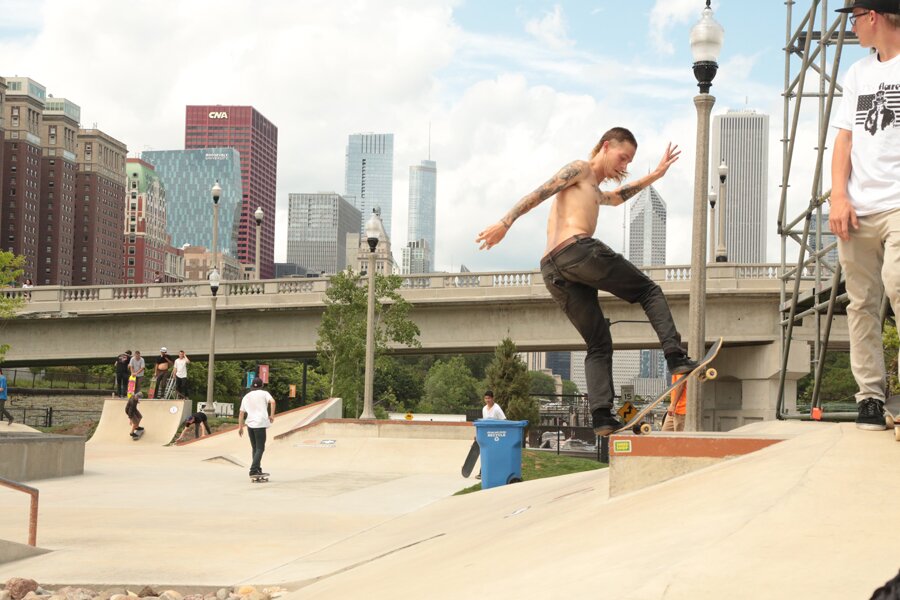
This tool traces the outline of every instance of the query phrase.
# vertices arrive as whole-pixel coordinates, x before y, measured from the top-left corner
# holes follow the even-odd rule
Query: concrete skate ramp
[[[268,582],[306,575],[294,583],[304,587],[286,597],[291,600],[353,597],[363,588],[368,600],[406,598],[454,599],[472,597],[521,598],[589,597],[647,599],[865,598],[898,572],[900,547],[894,526],[900,479],[888,475],[900,459],[900,446],[889,433],[859,431],[852,424],[792,423],[784,425],[795,437],[751,454],[609,500],[606,472],[591,472],[513,485],[441,501],[264,574]]]
[[[280,413],[276,414],[274,422],[267,432],[267,448],[277,441],[280,436],[324,419],[340,418],[342,410],[342,402],[340,398],[332,398]],[[227,453],[248,448],[250,443],[238,435],[237,425],[230,428],[221,430],[209,436],[180,443],[179,447],[201,448],[205,450]]]
[[[146,429],[142,438],[136,442],[129,436],[130,424],[125,412],[126,400],[105,400],[100,420],[94,433],[87,444],[96,444],[165,445],[171,442],[179,426],[191,411],[191,400],[148,400],[139,401],[138,408],[143,416],[140,425]]]

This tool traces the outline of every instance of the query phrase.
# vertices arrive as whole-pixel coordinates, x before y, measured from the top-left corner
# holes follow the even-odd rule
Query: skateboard
[[[480,448],[476,440],[472,444],[462,467],[461,472],[462,476],[466,478],[470,476],[479,457],[480,452]]]
[[[134,395],[136,386],[136,378],[134,375],[130,375],[128,381],[127,394],[127,398],[130,399]]]
[[[137,441],[140,440],[143,435],[145,431],[143,427],[139,427],[135,432],[135,435],[132,436],[133,441]]]
[[[900,395],[896,395],[888,398],[884,403],[885,418],[887,426],[894,428],[895,440],[900,441]]]
[[[253,483],[269,482],[269,473],[262,473],[257,475],[250,475],[250,481]]]
[[[671,392],[678,389],[693,377],[700,382],[716,379],[717,375],[716,369],[708,366],[717,356],[723,344],[723,338],[720,337],[710,348],[695,368],[666,389],[655,399],[637,413],[633,418],[629,420],[620,428],[611,433],[619,433],[629,429],[638,435],[651,433],[652,428],[649,423],[644,423],[643,418],[653,409],[665,399],[669,397]]]

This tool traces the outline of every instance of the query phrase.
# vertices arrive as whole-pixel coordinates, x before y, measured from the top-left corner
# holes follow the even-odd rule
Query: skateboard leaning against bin
[[[716,358],[723,344],[723,338],[719,337],[713,344],[695,368],[671,385],[656,398],[625,423],[622,427],[611,433],[619,433],[630,429],[636,434],[648,434],[652,429],[649,423],[643,423],[644,417],[661,402],[669,397],[670,393],[678,389],[693,377],[701,382],[715,379],[717,375],[717,370],[708,366]]]
[[[470,476],[479,457],[480,453],[480,448],[477,441],[474,441],[471,446],[463,465],[461,471],[462,476],[466,478]]]

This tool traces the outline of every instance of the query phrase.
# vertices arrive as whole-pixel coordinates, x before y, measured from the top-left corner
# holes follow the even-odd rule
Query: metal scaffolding
[[[783,166],[777,226],[781,241],[782,288],[781,294],[782,358],[777,410],[778,418],[798,418],[786,413],[784,403],[785,381],[794,328],[807,318],[813,319],[815,333],[813,343],[814,384],[811,407],[820,407],[819,392],[825,355],[828,350],[831,324],[835,315],[845,312],[846,301],[840,265],[835,258],[836,241],[823,226],[827,224],[827,214],[823,214],[823,206],[831,191],[823,191],[823,170],[831,163],[826,161],[826,140],[835,97],[841,97],[842,89],[837,80],[843,46],[858,43],[856,36],[847,30],[846,15],[829,11],[827,0],[809,0],[807,9],[798,9],[796,0],[786,0],[786,28],[783,106]],[[788,221],[790,181],[797,147],[798,128],[802,117],[809,118],[812,109],[811,102],[815,102],[817,133],[815,152],[815,168],[808,193],[806,206],[797,217]],[[844,419],[856,414],[832,413],[825,418]],[[796,263],[788,263],[796,248]]]

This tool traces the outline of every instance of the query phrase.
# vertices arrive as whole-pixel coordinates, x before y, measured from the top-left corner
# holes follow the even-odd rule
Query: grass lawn
[[[571,457],[543,451],[524,449],[522,456],[522,477],[524,481],[534,480],[547,477],[551,477],[585,471],[606,468],[608,464],[589,459]],[[456,496],[481,490],[481,484],[477,483],[456,493]]]

